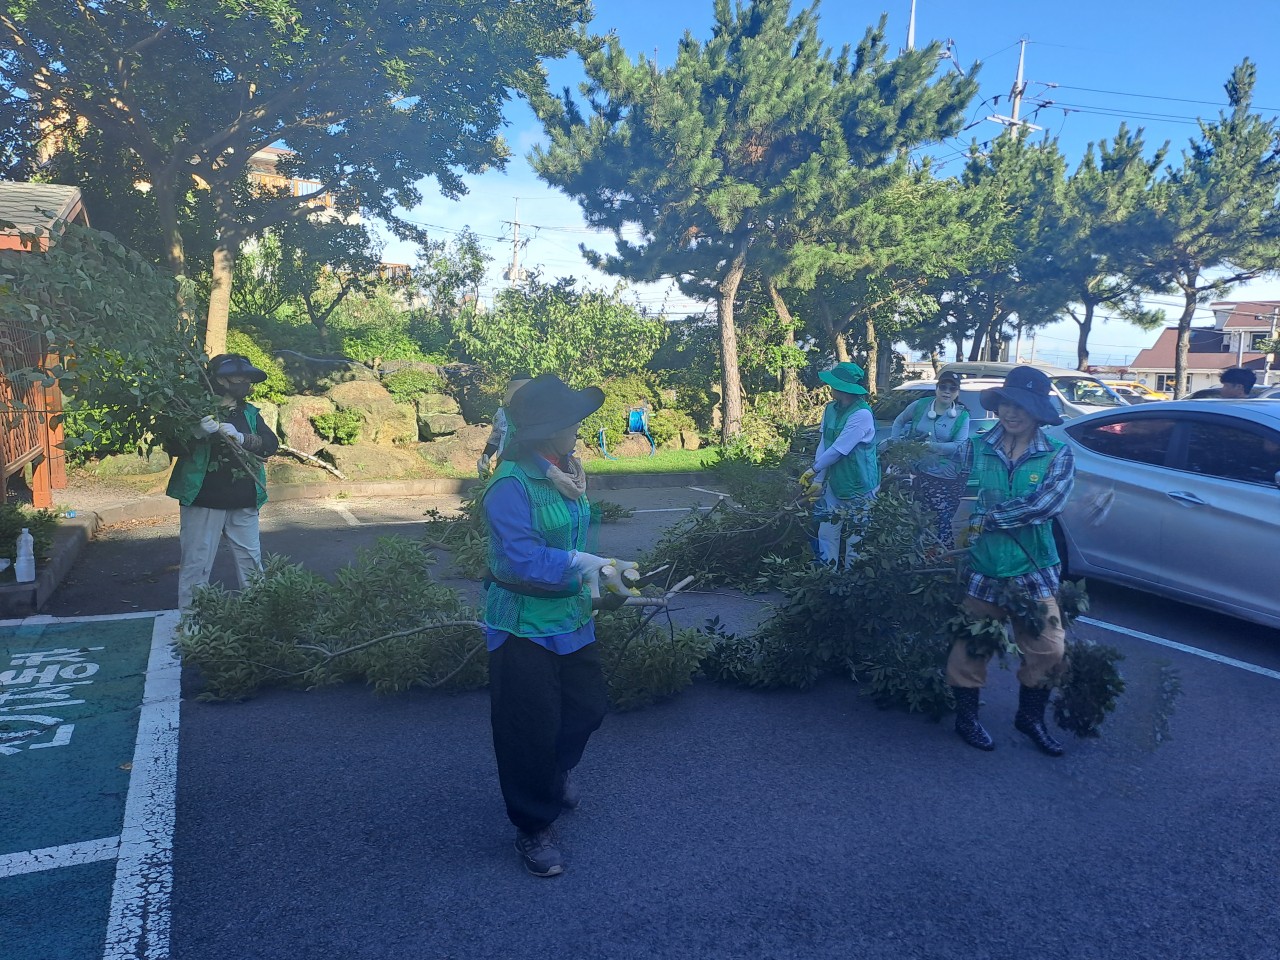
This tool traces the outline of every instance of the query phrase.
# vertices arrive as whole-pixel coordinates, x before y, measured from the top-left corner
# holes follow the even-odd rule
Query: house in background
[[[62,411],[62,396],[57,386],[45,387],[35,384],[18,388],[9,380],[9,371],[38,366],[46,362],[44,332],[27,327],[0,327],[0,501],[6,499],[12,487],[20,487],[28,465],[31,470],[30,492],[32,505],[39,508],[53,507],[53,491],[67,485],[62,425],[49,422]],[[0,251],[21,251],[20,256],[39,256],[56,244],[65,223],[89,224],[78,187],[55,184],[0,182]]]
[[[1223,370],[1238,366],[1254,371],[1260,384],[1268,382],[1270,363],[1258,347],[1260,342],[1275,337],[1280,320],[1280,301],[1250,301],[1246,302],[1216,302],[1209,306],[1215,317],[1213,326],[1192,327],[1187,362],[1188,392],[1219,385],[1219,375]],[[1174,372],[1177,344],[1177,327],[1164,328],[1153,346],[1140,351],[1128,368],[1128,376],[1154,389],[1172,393],[1174,388]]]

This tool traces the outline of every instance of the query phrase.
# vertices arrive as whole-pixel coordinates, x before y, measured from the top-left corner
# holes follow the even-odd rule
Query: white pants
[[[869,517],[870,506],[875,496],[875,491],[863,496],[846,499],[837,498],[827,485],[817,505],[817,514],[828,518],[819,523],[816,544],[818,558],[824,563],[835,565],[839,563],[842,531],[847,532],[844,567],[849,568],[858,555],[854,547],[862,540],[861,533]]]
[[[179,534],[181,553],[178,599],[180,610],[189,607],[195,588],[208,584],[221,537],[225,536],[231,548],[240,587],[245,587],[251,574],[262,569],[258,511],[254,507],[223,510],[181,505]]]

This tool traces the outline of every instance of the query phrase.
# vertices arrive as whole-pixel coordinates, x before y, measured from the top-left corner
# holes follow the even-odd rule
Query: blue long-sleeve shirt
[[[505,554],[520,583],[546,590],[565,590],[579,586],[582,578],[570,567],[570,552],[549,546],[532,525],[532,509],[526,490],[516,478],[504,477],[494,482],[485,495],[483,502],[490,537],[494,538],[496,547]],[[594,619],[589,619],[584,625],[569,633],[526,638],[557,654],[573,653],[595,640]],[[510,633],[485,625],[487,648],[492,651],[502,645]],[[575,542],[579,523],[590,523],[590,516],[582,517],[578,502],[565,499],[573,527]]]

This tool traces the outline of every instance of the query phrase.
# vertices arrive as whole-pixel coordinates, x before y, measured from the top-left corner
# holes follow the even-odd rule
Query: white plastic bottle
[[[16,545],[15,578],[17,582],[31,582],[35,580],[34,540],[28,528],[23,528],[17,539]]]

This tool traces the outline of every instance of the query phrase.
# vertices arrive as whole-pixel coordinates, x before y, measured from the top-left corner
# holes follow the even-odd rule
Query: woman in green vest
[[[839,564],[842,532],[847,532],[844,566],[849,567],[856,556],[855,546],[861,539],[859,531],[865,524],[867,512],[880,484],[880,473],[875,444],[875,423],[865,398],[868,392],[863,384],[865,373],[856,363],[844,362],[818,376],[833,390],[833,400],[826,405],[821,422],[821,436],[813,466],[801,476],[799,482],[809,496],[818,501],[816,508],[821,519],[817,537],[817,555],[823,563]]]
[[[924,443],[926,454],[914,464],[914,496],[934,513],[936,520],[936,532],[942,544],[949,549],[954,547],[953,520],[966,487],[966,479],[959,474],[958,454],[969,435],[969,412],[959,401],[961,377],[952,371],[939,376],[934,397],[924,397],[910,405],[895,419],[890,434],[895,439]]]
[[[538,877],[561,875],[565,864],[550,827],[563,810],[577,807],[578,795],[569,775],[582,756],[590,735],[601,725],[608,698],[593,627],[592,604],[602,585],[616,593],[627,593],[620,574],[636,564],[606,559],[585,551],[591,514],[582,464],[574,455],[580,422],[601,406],[605,395],[597,386],[574,391],[551,373],[531,379],[513,394],[507,412],[516,435],[481,497],[489,534],[484,620],[489,659],[492,732],[500,783],[508,815],[517,830],[515,846],[527,871]]]
[[[1014,726],[1046,754],[1060,757],[1064,748],[1046,730],[1044,715],[1052,681],[1063,660],[1065,632],[1057,600],[1062,569],[1052,533],[1052,518],[1063,510],[1074,484],[1074,459],[1069,446],[1046,435],[1040,427],[1063,422],[1051,399],[1050,378],[1036,367],[1019,366],[1009,373],[1002,387],[985,390],[980,397],[983,408],[997,412],[1000,423],[982,437],[967,442],[961,450],[961,474],[976,474],[979,495],[969,528],[980,531],[971,545],[963,611],[975,618],[1012,619],[1015,642],[1022,656],[1019,705]],[[965,639],[954,643],[947,663],[947,680],[954,690],[957,706],[956,731],[967,744],[983,750],[994,750],[993,740],[978,720],[980,690],[985,684],[989,656],[970,655]],[[1037,603],[1043,626],[1038,632],[999,604],[1010,588],[1021,591]]]

